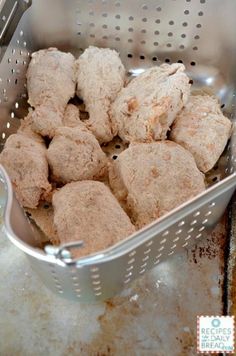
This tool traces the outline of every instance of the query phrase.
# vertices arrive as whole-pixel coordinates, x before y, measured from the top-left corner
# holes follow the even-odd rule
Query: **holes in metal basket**
[[[200,233],[196,235],[195,239],[198,239],[203,235]]]
[[[182,229],[180,229],[176,231],[175,234],[178,235],[182,233]]]
[[[127,267],[126,271],[128,272],[132,270],[134,267],[132,264],[131,266]]]
[[[100,275],[98,274],[92,274],[91,277],[93,279],[99,279],[100,277]]]
[[[164,244],[167,240],[168,239],[162,239],[160,242],[160,244]]]
[[[191,235],[188,235],[185,239],[185,241],[189,241],[187,240],[191,239]]]
[[[208,221],[208,219],[204,219],[202,222],[203,225],[207,223]]]
[[[150,241],[146,243],[146,247],[150,247],[153,243],[152,239],[151,241]]]
[[[130,282],[132,280],[129,278],[124,281],[125,285],[126,284]]]
[[[133,273],[131,272],[130,272],[126,274],[125,277],[126,279],[131,277]]]
[[[169,231],[167,229],[162,235],[163,237],[168,235],[169,233]]]
[[[135,262],[135,258],[131,258],[133,259],[131,259],[127,262],[130,266],[131,265]]]
[[[95,296],[101,296],[102,294],[102,292],[98,292],[93,294],[95,294]]]
[[[212,214],[212,211],[209,210],[205,215],[206,217]]]
[[[162,246],[157,250],[160,252],[166,247]]]
[[[185,221],[183,219],[182,221],[178,223],[178,227],[180,227],[184,225],[185,223]]]
[[[145,263],[140,266],[141,269],[145,269],[147,265],[146,261]]]
[[[196,217],[200,215],[200,211],[198,211],[194,213],[193,216]]]
[[[129,257],[133,257],[136,253],[136,250],[133,250],[133,251],[129,253]]]
[[[100,283],[100,280],[93,280],[92,283],[95,287],[96,286],[100,285],[101,281]],[[99,278],[99,277],[98,276],[98,278]]]
[[[173,242],[177,242],[180,238],[181,237],[175,237],[177,238],[173,239]]]
[[[144,262],[146,262],[149,258],[149,256],[145,256],[142,260]]]
[[[190,228],[187,232],[188,233],[190,233],[194,231],[194,227]]]

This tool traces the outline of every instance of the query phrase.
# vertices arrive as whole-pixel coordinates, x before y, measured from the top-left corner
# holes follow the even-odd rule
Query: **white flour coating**
[[[194,157],[198,167],[201,171],[205,173],[212,169],[220,157],[231,135],[232,129],[232,123],[228,118],[224,116],[220,108],[220,105],[217,99],[208,95],[197,95],[195,96],[191,96],[188,102],[181,112],[177,116],[172,127],[170,138],[190,151]]]
[[[89,116],[89,120],[86,121],[87,126],[94,134],[100,143],[111,141],[117,132],[116,127],[111,120],[109,112],[111,104],[114,100],[124,84],[125,76],[125,69],[121,61],[117,52],[108,48],[104,49],[94,47],[90,47],[84,51],[77,61],[77,94],[84,100]]]
[[[191,154],[181,146],[170,141],[160,141],[148,144],[138,144],[132,145],[126,150],[121,153],[117,159],[111,166],[109,172],[109,178],[110,184],[114,193],[129,215],[137,227],[140,228],[158,218],[201,192],[205,190],[204,175],[199,171]]]
[[[113,125],[118,127],[118,134],[124,141],[131,142],[151,142],[155,140],[161,140],[166,138],[166,134],[176,115],[186,103],[190,94],[190,88],[189,79],[184,72],[185,68],[182,64],[175,63],[171,65],[165,64],[148,69],[130,82],[127,86],[121,90],[112,106],[111,114]]]

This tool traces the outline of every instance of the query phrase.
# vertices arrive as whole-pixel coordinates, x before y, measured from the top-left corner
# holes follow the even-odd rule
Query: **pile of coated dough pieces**
[[[33,54],[27,73],[28,101],[31,107],[27,116],[23,119],[17,132],[9,137],[0,156],[0,163],[4,166],[10,177],[18,200],[45,234],[50,242],[55,245],[74,241],[83,241],[83,245],[76,253],[76,257],[88,255],[109,247],[205,190],[205,174],[213,167],[221,155],[231,134],[232,124],[222,113],[217,99],[208,95],[190,95],[191,85],[183,64],[176,63],[152,67],[133,79],[127,80],[126,71],[116,50],[89,47],[76,61],[71,53],[65,53],[53,48],[38,51]],[[103,150],[103,145],[113,140],[118,135],[128,146],[114,161],[107,157]],[[69,101],[76,96],[84,101],[84,111]]]

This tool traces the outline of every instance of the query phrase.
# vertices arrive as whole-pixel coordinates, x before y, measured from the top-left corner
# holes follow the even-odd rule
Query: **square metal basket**
[[[121,58],[128,71],[127,75],[138,75],[143,69],[165,62],[183,62],[192,81],[194,90],[207,90],[218,97],[226,115],[234,121],[236,72],[235,60],[236,52],[236,28],[235,24],[236,2],[232,0],[148,0],[144,1],[106,0],[71,1],[61,0],[50,0],[16,1],[8,0],[1,6],[0,27],[1,60],[0,67],[0,144],[2,148],[7,137],[16,131],[20,119],[27,113],[26,72],[31,53],[41,48],[56,47],[61,50],[70,51],[77,57],[89,45],[113,48],[120,52]],[[17,247],[26,253],[32,265],[47,286],[57,293],[78,301],[97,301],[106,299],[118,293],[129,283],[175,253],[195,243],[213,228],[225,210],[236,186],[236,175],[235,171],[236,157],[235,143],[236,131],[234,130],[231,140],[224,154],[210,179],[217,180],[205,192],[113,247],[92,256],[74,261],[67,256],[64,248],[53,249],[51,254],[30,245],[30,232],[22,228],[21,219],[21,211],[13,200],[11,187],[5,176],[4,171],[0,171],[1,181],[0,197],[3,219],[3,231]]]

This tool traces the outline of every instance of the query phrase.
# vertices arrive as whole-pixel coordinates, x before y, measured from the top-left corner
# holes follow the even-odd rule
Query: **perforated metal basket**
[[[31,52],[43,48],[53,46],[63,50],[70,51],[77,56],[89,45],[114,48],[120,52],[121,58],[128,70],[128,75],[137,75],[142,69],[164,62],[183,62],[193,82],[193,87],[198,90],[206,87],[220,99],[226,115],[234,121],[236,70],[235,62],[236,46],[236,28],[235,24],[236,4],[235,0],[156,0],[138,1],[90,0],[86,1],[46,0],[35,0],[22,17],[17,27],[18,20],[25,8],[30,5],[29,1],[10,1],[1,8],[0,27],[1,54],[0,73],[0,126],[1,146],[3,146],[6,138],[16,130],[19,124],[19,119],[25,115],[27,107],[26,80],[25,75]],[[20,210],[13,198],[10,186],[2,170],[0,195],[3,214],[3,230],[13,243],[26,253],[33,267],[42,278],[45,284],[55,292],[79,301],[94,301],[103,300],[116,294],[130,282],[178,251],[194,243],[212,229],[225,210],[236,186],[235,162],[236,164],[235,141],[236,132],[234,130],[231,141],[214,174],[207,179],[219,180],[203,193],[124,241],[109,249],[92,256],[75,261],[70,259],[63,248],[46,252],[30,246],[30,233],[22,227]]]

